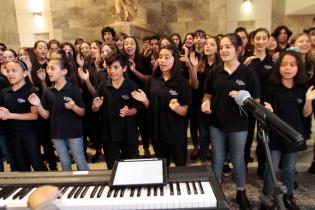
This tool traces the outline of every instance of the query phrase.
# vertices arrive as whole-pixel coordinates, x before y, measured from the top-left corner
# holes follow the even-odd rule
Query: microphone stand
[[[261,126],[261,129],[258,129],[258,134],[261,138],[266,156],[267,166],[269,169],[271,177],[273,189],[272,198],[272,200],[269,196],[263,195],[260,198],[262,204],[264,208],[271,209],[286,210],[286,209],[283,202],[283,194],[287,191],[286,187],[278,182],[275,171],[273,167],[270,151],[268,143],[269,143],[268,127],[266,119],[266,116],[262,110],[258,109],[256,109],[253,113],[253,115],[257,120]]]

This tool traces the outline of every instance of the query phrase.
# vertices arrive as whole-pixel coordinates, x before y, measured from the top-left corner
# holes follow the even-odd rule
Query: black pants
[[[39,141],[38,134],[18,134],[14,133],[9,135],[10,143],[12,150],[13,155],[16,161],[19,171],[31,171],[31,167],[29,166],[32,166],[35,171],[47,171],[47,168],[41,159],[40,149],[40,145]]]
[[[199,137],[198,133],[199,129],[199,122],[198,115],[199,111],[195,104],[193,104],[190,108],[189,112],[190,112],[190,130],[191,139],[194,146],[199,146]]]
[[[138,158],[139,154],[138,150],[138,146],[137,143],[116,142],[107,141],[104,141],[103,143],[103,147],[106,161],[107,167],[108,169],[112,169],[115,161],[122,159],[131,159]]]
[[[170,163],[171,159],[172,159],[176,166],[184,166],[186,165],[187,147],[187,143],[181,144],[171,144],[160,141],[153,141],[152,143],[155,154],[157,158],[165,158],[167,161],[167,165],[170,166]]]
[[[136,118],[137,122],[137,126],[139,129],[140,134],[141,136],[143,147],[143,148],[148,149],[149,147],[149,126],[148,128],[149,123],[147,114],[147,110],[145,109],[138,109],[137,115]]]

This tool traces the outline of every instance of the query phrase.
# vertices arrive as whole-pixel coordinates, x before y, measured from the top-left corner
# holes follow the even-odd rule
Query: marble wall
[[[101,39],[100,32],[103,26],[110,25],[116,28],[118,32],[123,32],[134,35],[139,38],[156,33],[168,35],[172,33],[177,32],[183,36],[187,32],[195,31],[200,28],[211,34],[226,33],[226,0],[216,1],[218,0],[170,0],[166,1],[162,0],[137,0],[137,17],[131,22],[115,22],[113,15],[113,4],[112,0],[50,0],[51,8],[53,31],[54,38],[66,41],[72,41],[77,37],[81,37],[90,40]]]
[[[0,31],[0,42],[1,42],[6,44],[8,48],[11,48],[15,50],[18,50],[20,46],[19,35],[17,26],[17,22],[14,3],[14,0],[0,0],[0,6],[1,4],[0,11],[0,26],[1,24]]]

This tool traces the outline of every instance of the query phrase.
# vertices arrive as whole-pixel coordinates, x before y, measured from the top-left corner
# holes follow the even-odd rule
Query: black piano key
[[[190,187],[188,182],[186,182],[186,187],[188,195],[191,195],[191,192]]]
[[[194,194],[198,194],[197,188],[194,181],[193,183],[192,181],[192,183]]]
[[[137,190],[137,197],[140,197],[141,195],[141,187],[138,187]]]
[[[64,194],[65,194],[69,187],[65,186],[62,190],[61,193]]]
[[[94,198],[95,195],[99,188],[99,186],[95,186],[90,196],[90,198]]]
[[[151,196],[151,187],[148,187],[147,190],[147,196]]]
[[[200,181],[198,181],[198,184],[201,194],[205,194],[204,191],[204,190]]]
[[[84,198],[90,186],[86,186],[82,192],[80,196],[80,198]]]
[[[123,197],[125,192],[125,189],[127,188],[123,187],[120,192],[120,197]]]
[[[82,191],[85,187],[83,186],[79,186],[79,188],[74,195],[74,198],[78,198]]]
[[[170,195],[174,195],[174,192],[173,183],[170,183]]]
[[[162,186],[160,186],[160,195],[163,196],[164,196],[164,187]]]
[[[157,187],[154,187],[154,196],[157,196]]]
[[[107,194],[107,197],[111,197],[112,193],[114,190],[114,188],[110,188]]]
[[[8,188],[4,193],[2,197],[4,200],[6,199],[15,192],[17,192],[15,191],[19,189],[18,188],[10,187],[12,188]]]
[[[0,192],[0,198],[2,198],[5,193],[10,189],[8,188],[2,188],[2,190]]]
[[[118,187],[114,189],[114,197],[118,197],[117,196],[119,192],[120,188],[119,189]]]
[[[181,192],[180,185],[177,181],[176,185],[177,189],[177,195],[181,195]]]
[[[22,199],[34,188],[31,187],[27,188],[21,195],[20,193],[19,199]]]
[[[97,198],[100,198],[104,190],[105,186],[103,184],[100,188],[100,189],[97,194]]]
[[[131,188],[130,197],[133,197],[135,192],[135,187],[133,187]]]
[[[20,194],[24,192],[27,188],[22,188],[16,192],[13,196],[13,200],[17,199],[20,195]]]
[[[77,186],[73,187],[73,188],[68,195],[67,198],[71,198],[75,193],[78,189],[78,186]]]

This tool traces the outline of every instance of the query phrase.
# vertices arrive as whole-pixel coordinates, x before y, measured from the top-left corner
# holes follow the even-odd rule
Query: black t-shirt
[[[0,72],[0,91],[2,91],[2,90],[10,85],[8,80],[7,77],[6,77],[2,74]],[[7,123],[6,121],[0,120],[0,135],[4,135],[6,133]]]
[[[30,113],[31,111],[31,106],[32,106],[28,101],[28,97],[34,92],[34,88],[29,84],[27,83],[24,85],[19,89],[15,91],[13,91],[11,87],[6,88],[1,91],[0,104],[0,106],[6,107],[11,113]],[[20,134],[26,134],[38,132],[38,124],[37,120],[7,120],[7,124],[9,129],[9,133]]]
[[[299,86],[295,85],[293,88],[289,88],[285,87],[282,83],[274,85],[270,85],[266,90],[266,102],[270,103],[273,109],[274,114],[275,114],[294,128],[304,136],[304,129],[303,122],[304,118],[303,114],[303,110],[305,102],[305,96],[307,88],[303,86]],[[305,141],[301,146],[296,146],[289,143],[282,137],[274,132],[270,132],[270,139],[269,146],[271,150],[279,150],[286,153],[295,152],[306,149]]]
[[[260,60],[259,58],[252,60],[252,61],[248,66],[253,69],[256,74],[257,74],[259,81],[261,91],[261,95],[263,98],[264,94],[264,91],[269,84],[270,84],[270,76],[272,71],[273,65],[272,56],[268,54],[267,54],[263,60]]]
[[[167,143],[185,143],[186,138],[186,130],[188,117],[184,117],[179,115],[170,108],[169,105],[171,99],[177,99],[180,105],[189,105],[192,103],[191,88],[187,81],[183,78],[180,82],[175,88],[173,84],[175,82],[171,80],[166,81],[161,77],[153,77],[149,80],[146,92],[149,100],[150,100],[149,113],[149,119],[151,130],[151,136],[152,141],[163,141]]]
[[[152,69],[150,59],[146,58],[148,57],[140,56],[139,60],[136,63],[136,70],[142,74],[145,75],[152,75]],[[131,80],[136,83],[139,88],[143,88],[145,84],[145,82],[144,82],[139,78],[129,69],[127,70],[126,76]]]
[[[260,90],[258,80],[256,75],[250,68],[243,64],[240,64],[235,71],[230,75],[224,68],[223,64],[219,65],[210,71],[206,79],[204,89],[206,93],[212,95],[211,104],[210,124],[226,132],[231,132],[244,131],[248,130],[248,120],[246,116],[242,114],[240,109],[233,98],[229,96],[229,92],[233,90],[239,91],[240,90],[247,90],[251,94],[252,98],[260,98]]]
[[[105,141],[120,142],[137,143],[137,132],[136,115],[132,116],[120,117],[120,111],[124,106],[128,106],[130,108],[138,108],[142,105],[131,97],[131,92],[138,89],[137,85],[134,82],[127,78],[125,78],[121,86],[117,90],[112,84],[112,80],[110,79],[103,81],[99,86],[97,92],[97,96],[104,97],[103,103],[100,109],[100,113],[102,116],[102,126],[103,140]]]
[[[74,101],[76,105],[82,108],[84,107],[84,103],[81,94],[80,89],[76,85],[67,82],[63,88],[59,91],[52,87],[47,88],[44,92],[41,101],[43,108],[50,111],[50,130],[52,139],[62,139],[82,137],[83,133],[82,118],[73,111],[66,108],[65,104],[70,98]]]

